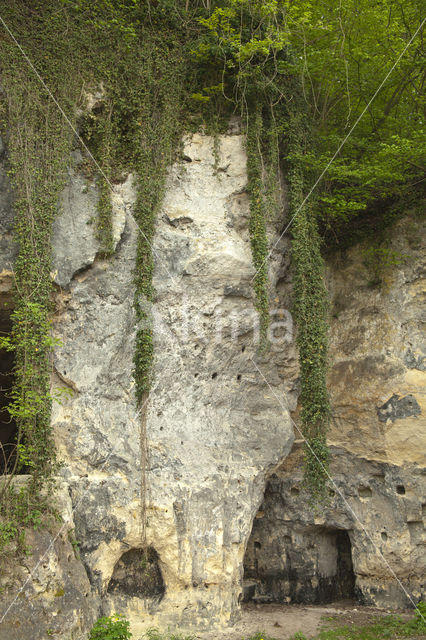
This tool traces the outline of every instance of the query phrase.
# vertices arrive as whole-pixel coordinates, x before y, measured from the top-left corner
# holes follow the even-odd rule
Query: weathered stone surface
[[[132,367],[135,321],[133,302],[132,272],[135,258],[136,228],[129,218],[115,256],[108,261],[96,260],[90,268],[74,276],[70,286],[70,292],[60,298],[61,312],[54,327],[63,344],[55,353],[56,386],[68,388],[71,394],[61,405],[54,404],[53,419],[59,455],[66,463],[62,471],[69,484],[75,512],[76,534],[81,544],[81,552],[97,598],[105,591],[114,566],[124,550],[140,544],[140,472],[139,425],[133,399]]]
[[[96,210],[98,198],[98,192],[94,183],[89,183],[87,179],[70,169],[69,181],[62,195],[60,215],[56,218],[53,228],[53,244],[54,248],[53,263],[53,270],[57,284],[63,287],[68,285],[74,273],[92,264],[98,250],[98,243],[95,236],[96,216]]]
[[[426,371],[426,356],[418,354],[416,356],[411,349],[408,349],[405,355],[404,361],[408,368],[418,369],[421,371]]]
[[[275,602],[327,602],[351,595],[341,591],[342,585],[347,587],[352,574],[339,548],[338,541],[343,531],[348,533],[353,567],[354,590],[352,594],[365,604],[374,604],[386,607],[410,607],[410,601],[398,581],[416,602],[425,596],[424,577],[426,570],[422,508],[425,499],[423,471],[414,465],[404,467],[363,459],[342,449],[332,448],[331,474],[335,483],[330,490],[330,503],[317,514],[313,513],[302,490],[302,454],[300,445],[296,445],[291,455],[269,481],[264,501],[255,520],[245,560],[246,576],[255,583],[254,599],[260,596]]]
[[[67,541],[59,538],[52,547],[48,568],[34,558],[31,599],[23,614],[47,631],[47,618],[75,639],[82,640],[93,615],[121,612],[130,617],[135,635],[150,625],[200,628],[228,624],[238,617],[245,549],[249,593],[260,600],[318,600],[349,595],[353,587],[363,601],[394,606],[407,604],[406,597],[387,564],[416,601],[422,594],[425,503],[423,439],[425,414],[422,298],[424,294],[419,244],[408,246],[402,228],[395,230],[395,249],[410,257],[388,276],[383,290],[369,288],[361,247],[350,251],[343,262],[330,263],[328,277],[332,300],[330,386],[334,411],[329,437],[333,452],[332,476],[336,483],[329,507],[319,516],[311,512],[301,489],[300,441],[287,459],[293,438],[288,410],[296,411],[299,388],[297,357],[293,340],[288,239],[280,241],[271,258],[272,348],[267,356],[259,356],[256,346],[257,322],[252,293],[253,268],[249,243],[246,161],[242,136],[221,136],[216,167],[212,138],[197,134],[186,139],[181,161],[170,170],[165,200],[157,222],[154,242],[156,299],[152,311],[155,347],[154,383],[150,399],[142,413],[135,408],[132,376],[135,329],[133,273],[138,230],[130,214],[135,195],[131,177],[113,190],[115,255],[109,260],[99,259],[94,222],[98,195],[94,186],[78,173],[78,156],[63,197],[63,209],[54,229],[54,271],[58,286],[54,331],[63,344],[55,349],[53,386],[64,389],[61,404],[54,404],[53,423],[64,482],[72,499],[73,521],[91,591],[86,599],[87,576],[76,558],[70,577],[62,568]],[[145,544],[151,548],[154,570],[145,574],[139,561]],[[11,628],[6,638],[37,638],[27,627]],[[35,547],[49,546],[52,533],[43,532]],[[2,210],[11,215],[11,195],[6,193]],[[12,580],[22,581],[26,570],[19,566]],[[278,231],[270,226],[269,243],[273,246]],[[146,473],[140,460],[146,457],[145,430],[148,449]],[[56,607],[63,597],[67,607]],[[75,613],[81,607],[81,625]]]
[[[99,249],[99,243],[96,236],[97,205],[99,197],[96,183],[84,177],[77,169],[83,157],[78,151],[73,153],[73,167],[69,169],[69,181],[62,194],[60,206],[60,214],[54,222],[52,243],[53,247],[53,269],[55,282],[62,287],[68,287],[73,275],[89,266],[94,262]],[[112,217],[114,249],[120,239],[124,229],[126,213],[131,204],[132,192],[132,179],[130,175],[125,183],[113,186],[112,199]]]
[[[285,602],[328,601],[339,596],[339,572],[346,562],[339,558],[338,541],[342,531],[349,535],[355,583],[355,594],[362,602],[389,607],[410,606],[414,602],[425,598],[425,582],[426,473],[425,373],[422,369],[424,346],[424,235],[417,221],[406,218],[393,229],[392,248],[406,259],[385,276],[383,288],[371,288],[363,258],[364,246],[353,247],[343,258],[331,260],[328,265],[328,277],[332,300],[330,342],[331,366],[329,385],[332,398],[333,416],[328,438],[332,448],[331,475],[336,486],[330,485],[330,505],[318,514],[312,511],[301,487],[302,454],[300,437],[291,454],[268,483],[264,501],[255,520],[245,560],[246,576],[250,581],[249,596],[256,598]],[[416,242],[413,247],[407,231],[416,224]]]
[[[165,596],[154,604],[144,596],[120,592],[119,583],[107,591],[115,568],[126,550],[142,548],[141,515],[140,419],[133,404],[131,376],[135,325],[132,274],[137,231],[129,218],[114,259],[106,262],[96,260],[91,267],[73,277],[54,330],[64,343],[54,356],[60,384],[67,380],[75,394],[54,409],[54,423],[60,455],[65,461],[64,473],[72,492],[77,533],[88,572],[106,614],[117,609],[129,615],[136,631],[154,623],[202,627],[231,621],[238,615],[244,550],[255,513],[262,497],[266,473],[287,455],[293,438],[286,407],[272,394],[253,363],[257,317],[251,302],[251,279],[254,275],[247,229],[246,162],[242,136],[221,136],[218,172],[214,168],[213,139],[195,134],[184,145],[185,162],[172,168],[154,240],[156,301],[153,309],[155,350],[154,383],[146,416],[149,458],[148,479],[147,543],[156,551],[165,586]],[[278,398],[284,397],[284,384],[276,369],[289,342],[276,341],[272,355],[257,365],[273,384]],[[273,259],[271,275],[279,270]]]
[[[386,422],[389,420],[393,422],[398,419],[407,418],[411,416],[418,416],[421,412],[420,406],[413,395],[409,394],[401,398],[395,393],[387,402],[377,409],[378,417],[381,422]]]
[[[26,532],[25,541],[31,553],[24,556],[14,563],[7,562],[7,570],[2,569],[0,579],[1,596],[0,617],[0,640],[45,640],[49,637],[59,637],[64,640],[86,640],[88,632],[97,616],[97,605],[92,595],[89,580],[79,557],[78,547],[75,542],[71,502],[66,484],[62,482],[57,491],[57,507],[64,521],[50,526],[49,530],[42,528],[36,530],[29,528]],[[22,476],[16,479],[21,482]]]
[[[62,287],[67,287],[74,274],[92,264],[100,247],[96,237],[96,225],[98,194],[96,183],[83,176],[78,170],[83,158],[79,151],[73,151],[68,183],[61,196],[60,204],[60,215],[54,220],[52,243],[53,247],[52,266],[54,281]],[[0,136],[0,271],[12,269],[17,253],[17,247],[13,240],[14,213],[13,209],[14,195],[7,172],[7,147]],[[126,214],[130,209],[133,193],[132,185],[133,179],[130,174],[125,182],[113,185],[111,197],[112,207],[113,246],[116,247],[120,240],[124,229]]]
[[[336,258],[329,264],[329,286],[332,300],[331,327],[331,351],[332,365],[329,381],[333,402],[333,421],[329,436],[331,442],[361,456],[399,464],[414,462],[424,466],[426,445],[426,373],[421,366],[425,353],[424,333],[425,321],[425,261],[424,228],[418,220],[407,217],[393,228],[391,249],[404,257],[402,263],[387,271],[382,288],[368,286],[369,274],[363,260],[364,246],[355,247],[347,252],[344,258]],[[392,411],[385,423],[378,418],[378,408],[383,406],[395,395],[399,395],[398,411]],[[415,227],[417,243],[413,245],[410,239]]]

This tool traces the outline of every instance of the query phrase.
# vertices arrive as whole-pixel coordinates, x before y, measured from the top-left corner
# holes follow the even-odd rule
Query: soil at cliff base
[[[297,631],[301,632],[308,638],[316,635],[323,628],[334,628],[346,625],[366,625],[370,623],[374,623],[378,616],[384,616],[390,613],[396,613],[407,619],[412,617],[412,612],[404,611],[389,611],[343,602],[320,606],[314,605],[277,605],[273,604],[265,605],[248,604],[243,606],[242,613],[242,619],[233,627],[220,632],[220,640],[240,640],[249,638],[259,631],[277,640],[289,640]],[[200,640],[218,640],[218,631],[196,634]]]

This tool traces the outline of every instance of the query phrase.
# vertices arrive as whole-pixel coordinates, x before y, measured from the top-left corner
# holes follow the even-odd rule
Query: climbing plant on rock
[[[0,515],[5,534],[0,541],[13,542],[24,524],[29,524],[34,513],[39,514],[48,507],[42,488],[55,469],[55,453],[50,425],[50,354],[52,347],[49,319],[51,290],[51,231],[61,192],[67,179],[67,166],[72,148],[81,144],[74,136],[72,127],[78,127],[84,143],[82,150],[89,177],[97,179],[100,193],[96,226],[100,257],[109,259],[112,253],[112,228],[111,185],[131,172],[135,175],[137,198],[134,214],[139,230],[137,256],[134,274],[136,288],[135,306],[138,323],[134,360],[137,403],[141,405],[150,388],[153,352],[149,308],[153,293],[152,288],[153,261],[151,249],[155,217],[162,196],[167,168],[182,132],[182,118],[187,56],[182,53],[182,39],[186,33],[183,18],[171,32],[171,17],[162,7],[139,7],[139,3],[74,2],[66,0],[56,3],[39,0],[31,4],[18,0],[12,5],[0,2],[1,14],[37,71],[33,70],[10,34],[6,34],[2,47],[2,83],[6,97],[2,105],[2,121],[8,137],[9,159],[15,192],[16,237],[19,250],[16,265],[16,295],[12,337],[2,345],[16,351],[16,381],[8,411],[19,425],[15,471],[22,467],[32,475],[26,493],[3,503]],[[90,91],[95,92],[102,86],[97,107],[88,113],[84,98]],[[10,494],[10,477],[2,492]],[[66,120],[54,100],[66,111]]]
[[[324,265],[320,250],[321,243],[318,228],[315,196],[310,198],[309,189],[310,181],[301,162],[304,152],[311,150],[311,128],[303,101],[296,86],[292,93],[293,100],[288,107],[288,167],[292,245],[293,280],[294,288],[294,315],[297,325],[297,341],[299,356],[301,392],[300,397],[301,407],[300,422],[305,441],[305,460],[304,473],[306,486],[310,493],[314,503],[322,501],[326,496],[326,490],[329,474],[329,451],[326,438],[331,413],[329,395],[327,388],[328,306],[328,297],[324,276]]]
[[[14,188],[15,229],[14,236],[18,246],[18,254],[15,265],[15,285],[12,334],[3,338],[3,347],[15,351],[15,381],[8,410],[17,427],[15,453],[8,477],[1,486],[0,529],[0,546],[6,547],[18,536],[20,527],[40,520],[40,513],[49,506],[42,488],[51,476],[55,466],[55,450],[50,422],[51,396],[50,391],[51,353],[54,342],[51,337],[49,316],[52,287],[51,268],[51,238],[52,224],[58,209],[59,196],[65,184],[67,164],[71,147],[72,131],[12,39],[5,37],[2,43],[2,83],[5,96],[2,101],[2,130],[8,145],[9,174]],[[19,35],[21,45],[33,53],[40,72],[51,78],[50,89],[62,103],[72,119],[71,105],[76,99],[75,91],[76,85],[70,69],[59,65],[56,56],[65,61],[70,52],[67,43],[57,41],[53,33],[60,23],[52,10],[47,13],[48,29],[41,20],[39,35],[44,41],[43,57],[34,53],[32,12],[28,6],[17,4],[17,15],[10,7],[2,8],[2,16],[10,21],[12,28],[17,28],[16,20],[18,16],[22,19]],[[31,474],[29,482],[18,492],[14,490],[11,481],[14,474],[23,470]]]
[[[347,0],[324,2],[277,0],[226,0],[212,8],[211,16],[200,20],[206,29],[196,49],[197,59],[222,81],[224,99],[242,114],[243,122],[248,121],[249,193],[259,193],[257,164],[251,155],[255,152],[260,163],[262,144],[253,144],[254,136],[250,123],[257,119],[257,134],[267,144],[267,136],[261,134],[261,123],[267,121],[272,134],[268,142],[278,137],[281,161],[288,178],[291,212],[292,258],[294,277],[294,311],[297,322],[301,380],[301,427],[306,440],[305,481],[315,501],[325,495],[329,456],[326,434],[330,418],[330,407],[326,384],[327,364],[327,295],[324,279],[319,228],[336,242],[345,227],[370,208],[400,198],[422,183],[420,156],[424,154],[424,144],[419,144],[419,131],[423,136],[421,49],[422,14],[417,0],[410,0],[404,4],[388,0],[379,6]],[[259,199],[251,197],[252,220],[256,220]],[[259,282],[263,277],[260,270],[255,285],[259,301]],[[258,251],[252,235],[252,249]]]
[[[260,322],[260,344],[263,349],[267,346],[269,319],[268,281],[268,245],[266,229],[266,212],[264,186],[262,171],[261,150],[263,127],[261,105],[248,116],[247,139],[247,149],[248,159],[247,163],[248,183],[248,188],[250,199],[250,210],[249,229],[253,263],[255,269],[254,284],[256,308],[259,314]]]
[[[266,342],[268,323],[268,248],[266,230],[275,205],[280,161],[288,176],[292,220],[295,316],[297,320],[301,378],[301,426],[307,442],[305,477],[313,496],[324,495],[328,459],[326,433],[331,411],[326,386],[327,356],[327,300],[320,247],[320,232],[338,241],[343,227],[359,222],[365,212],[418,195],[422,182],[423,125],[421,13],[419,0],[386,0],[379,5],[351,0],[324,2],[277,0],[224,0],[217,2],[194,0],[158,0],[150,2],[104,0],[0,1],[0,13],[51,92],[50,96],[7,31],[2,36],[2,123],[8,139],[10,168],[15,189],[16,234],[19,250],[16,266],[16,294],[12,336],[2,344],[16,350],[16,383],[9,410],[18,423],[17,464],[33,473],[29,491],[16,509],[21,523],[38,509],[42,484],[51,476],[55,460],[50,424],[49,361],[52,342],[49,335],[51,231],[71,149],[79,144],[51,96],[78,128],[96,161],[96,167],[83,151],[92,176],[98,181],[100,195],[96,225],[100,257],[111,260],[113,247],[110,189],[132,171],[138,193],[134,216],[140,229],[134,275],[137,325],[134,368],[137,404],[141,407],[152,383],[153,340],[149,309],[152,298],[153,257],[151,250],[156,215],[163,195],[167,167],[173,159],[183,130],[208,118],[213,132],[222,116],[237,111],[247,131],[250,238],[256,275],[254,279],[255,304],[259,313],[262,342]],[[13,502],[5,501],[0,514],[10,531],[17,531],[18,520],[5,512]],[[99,104],[88,114],[82,96],[101,90]],[[322,180],[313,197],[304,200],[320,175]],[[379,79],[384,79],[372,103]],[[343,138],[345,146],[334,152]],[[392,64],[400,55],[402,64]]]
[[[187,33],[185,21],[192,18],[184,3],[176,3],[176,13],[166,11],[164,3],[145,5],[135,2],[121,3],[81,0],[66,0],[65,4],[76,18],[85,37],[86,54],[92,62],[97,85],[103,86],[103,96],[96,110],[86,116],[83,125],[84,138],[102,171],[100,176],[101,194],[99,205],[98,234],[105,255],[111,254],[112,238],[110,188],[107,181],[116,182],[129,172],[133,173],[137,194],[133,214],[139,229],[136,264],[134,272],[135,292],[134,304],[138,323],[134,359],[134,373],[137,403],[142,404],[151,386],[153,351],[151,316],[153,263],[152,248],[155,220],[163,195],[167,168],[171,162],[183,131],[183,117],[189,71],[189,56],[185,53]]]
[[[285,19],[285,3],[235,2],[226,2],[226,9],[217,8],[209,19],[202,22],[208,29],[210,39],[202,41],[197,52],[199,57],[223,69],[224,85],[247,121],[248,187],[250,198],[250,232],[253,260],[256,271],[254,283],[257,308],[260,314],[263,334],[267,332],[268,301],[267,292],[268,248],[266,236],[266,220],[268,216],[265,179],[265,157],[263,147],[269,149],[274,191],[279,188],[278,169],[278,154],[287,163],[291,208],[293,244],[292,249],[294,276],[294,311],[297,322],[301,385],[301,427],[305,440],[305,483],[315,502],[324,495],[328,472],[328,452],[326,436],[330,410],[326,381],[327,365],[327,292],[325,287],[319,237],[313,202],[303,203],[309,184],[308,168],[301,161],[302,155],[312,150],[312,139],[309,132],[306,104],[298,97],[303,95],[301,83],[294,70]]]

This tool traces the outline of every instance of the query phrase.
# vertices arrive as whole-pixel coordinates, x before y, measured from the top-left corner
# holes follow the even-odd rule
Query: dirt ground
[[[324,623],[328,623],[333,627],[353,624],[362,625],[372,622],[380,615],[387,615],[392,612],[353,604],[353,603],[339,603],[321,606],[295,605],[262,605],[248,604],[243,607],[241,620],[233,628],[221,630],[219,635],[216,631],[196,635],[201,640],[217,640],[220,635],[220,640],[240,640],[249,638],[257,632],[261,632],[278,640],[287,640],[298,631],[304,633],[308,638],[318,633]],[[408,618],[413,615],[406,612],[397,612]]]

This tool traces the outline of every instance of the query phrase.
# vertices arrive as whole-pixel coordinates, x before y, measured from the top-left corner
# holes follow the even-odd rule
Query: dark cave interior
[[[10,394],[13,386],[14,378],[13,370],[14,366],[14,353],[5,349],[0,349],[0,474],[4,474],[8,473],[13,469],[16,458],[16,449],[17,427],[15,420],[10,417],[7,407],[10,401]],[[11,312],[10,308],[5,308],[7,301],[0,300],[0,336],[9,335],[12,329]]]
[[[252,533],[247,546],[244,562],[243,601],[252,601],[258,603],[325,604],[340,600],[356,600],[355,576],[352,560],[350,532],[340,529],[285,520],[276,518],[277,510],[266,511],[267,500],[259,512],[262,515],[254,520]]]

